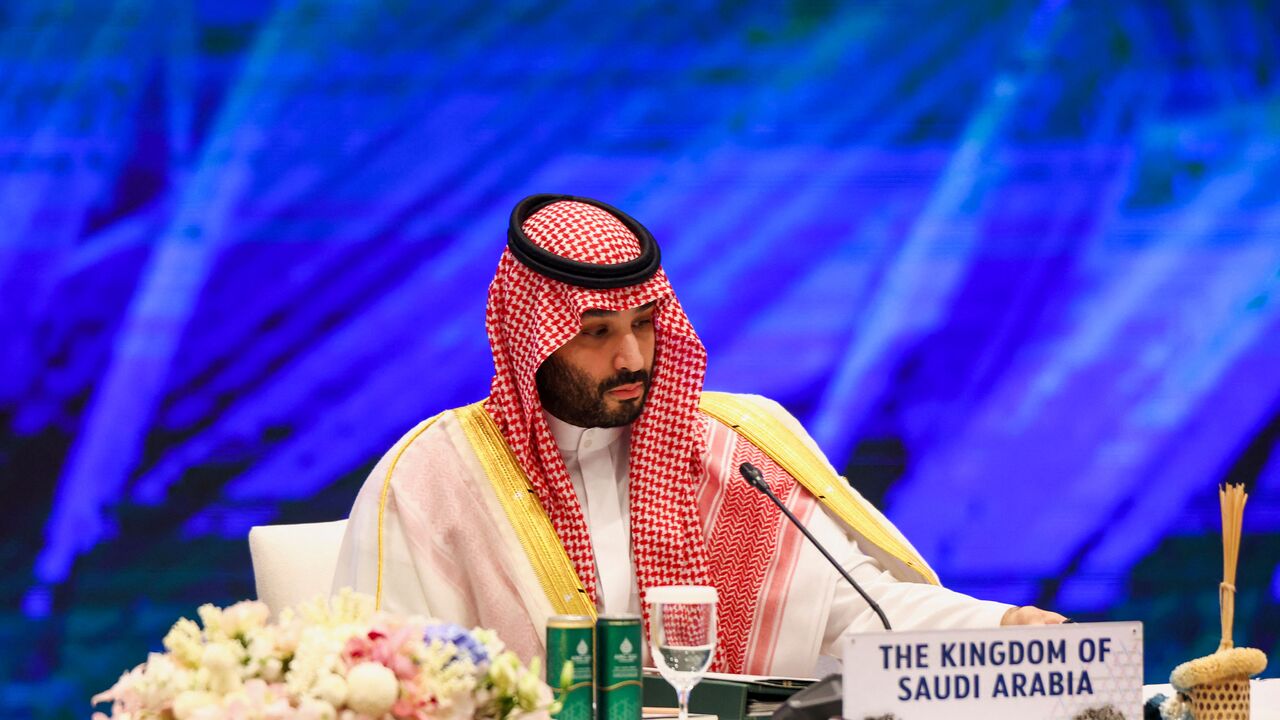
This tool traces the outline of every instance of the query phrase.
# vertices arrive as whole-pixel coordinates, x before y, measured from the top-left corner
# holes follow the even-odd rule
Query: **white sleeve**
[[[981,628],[997,626],[1011,605],[981,600],[936,585],[899,581],[875,559],[862,552],[857,542],[845,531],[843,547],[827,547],[844,568],[880,606],[895,630],[913,630],[956,628]],[[822,654],[839,653],[837,641],[842,634],[880,630],[882,626],[879,619],[858,593],[842,578],[837,578],[822,645]],[[799,422],[777,402],[763,396],[744,396],[781,422],[819,456],[825,458],[820,448]],[[823,508],[829,520],[843,528],[846,527]],[[832,569],[833,577],[839,575]]]
[[[979,600],[937,585],[900,581],[882,568],[876,560],[862,553],[854,541],[850,538],[843,554],[832,549],[834,555],[841,558],[843,567],[879,605],[895,630],[910,630],[984,628],[998,626],[1005,612],[1012,606],[1002,603]],[[854,588],[841,577],[836,585],[822,644],[822,654],[838,655],[840,651],[838,641],[843,634],[882,630],[881,621]]]

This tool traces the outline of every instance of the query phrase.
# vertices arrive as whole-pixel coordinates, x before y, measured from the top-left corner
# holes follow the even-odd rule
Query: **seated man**
[[[773,505],[738,474],[744,461],[758,466],[774,491],[882,606],[895,629],[986,627],[1003,623],[1063,621],[1058,614],[982,601],[947,590],[906,539],[836,473],[798,422],[776,403],[761,397],[702,392],[706,353],[661,270],[655,241],[639,223],[614,208],[588,199],[541,195],[524,199],[513,211],[508,243],[490,288],[486,323],[495,365],[490,396],[477,404],[444,412],[414,428],[383,457],[356,498],[334,583],[375,594],[381,607],[493,628],[525,658],[542,653],[545,623],[551,614],[639,613],[647,588],[676,584],[713,585],[720,591],[718,643],[713,669],[734,673],[804,675],[813,673],[819,653],[836,654],[839,635],[881,627],[871,609]]]

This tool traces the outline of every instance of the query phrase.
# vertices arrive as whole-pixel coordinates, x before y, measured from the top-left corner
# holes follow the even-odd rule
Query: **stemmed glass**
[[[651,588],[646,592],[646,601],[649,606],[649,639],[651,654],[660,673],[676,691],[679,704],[679,720],[687,720],[689,696],[693,687],[698,684],[710,665],[714,654],[716,635],[716,616],[717,590],[712,586],[664,586]]]

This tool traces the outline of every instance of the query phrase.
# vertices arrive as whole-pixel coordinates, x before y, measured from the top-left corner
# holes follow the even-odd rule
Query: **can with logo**
[[[642,642],[641,619],[639,615],[625,614],[601,615],[596,624],[596,664],[597,720],[640,720],[642,713]]]
[[[593,720],[593,637],[594,623],[590,617],[573,615],[558,615],[548,618],[546,635],[547,659],[546,680],[552,689],[557,691],[561,688],[562,676],[567,673],[570,677],[567,689],[563,696],[561,710],[554,716],[559,720]]]

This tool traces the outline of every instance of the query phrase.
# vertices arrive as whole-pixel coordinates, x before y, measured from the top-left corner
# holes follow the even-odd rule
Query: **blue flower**
[[[469,656],[473,664],[479,665],[489,660],[485,647],[466,628],[453,623],[437,623],[427,627],[424,634],[424,640],[429,644],[435,641],[455,646],[459,651],[464,652]]]

